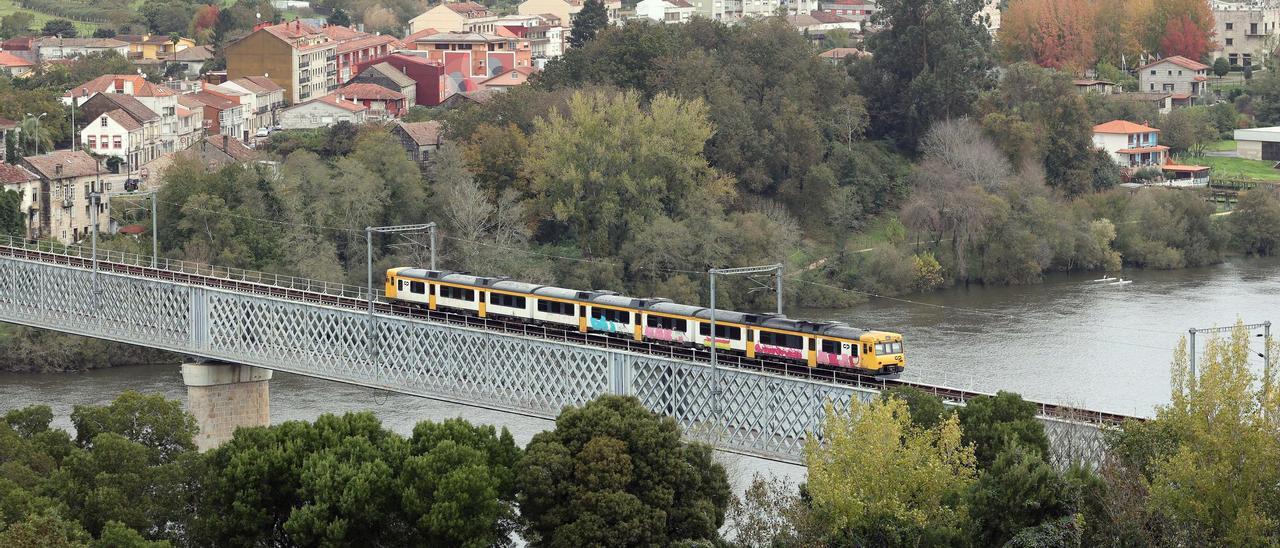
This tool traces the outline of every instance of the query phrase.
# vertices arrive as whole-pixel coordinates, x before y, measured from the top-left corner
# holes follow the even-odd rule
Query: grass
[[[1236,141],[1228,139],[1226,140],[1216,141],[1208,144],[1205,149],[1206,151],[1215,152],[1232,152],[1236,150]]]
[[[1176,161],[1190,164],[1208,166],[1212,168],[1212,176],[1221,179],[1238,179],[1265,182],[1280,182],[1280,171],[1272,167],[1275,162],[1237,158],[1205,156],[1201,157],[1184,157]]]
[[[58,18],[50,15],[20,7],[14,0],[0,0],[0,16],[5,16],[13,13],[24,12],[31,14],[33,16],[32,31],[39,31],[47,21]],[[80,37],[90,37],[97,30],[98,25],[93,23],[73,21]]]

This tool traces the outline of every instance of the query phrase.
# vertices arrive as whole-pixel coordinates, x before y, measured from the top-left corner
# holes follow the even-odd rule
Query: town
[[[994,546],[1017,547],[1273,545],[1280,536],[1280,382],[1270,316],[1280,299],[1280,0],[0,0],[0,546]]]

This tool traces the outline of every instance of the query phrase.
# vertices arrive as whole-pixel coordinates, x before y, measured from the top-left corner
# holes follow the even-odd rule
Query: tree
[[[46,22],[40,33],[45,36],[59,36],[63,38],[73,38],[77,36],[77,29],[72,21],[65,19],[51,19]]]
[[[0,545],[13,548],[88,548],[91,536],[75,522],[64,519],[53,512],[31,515],[26,520],[15,523],[0,532]]]
[[[92,447],[99,435],[104,433],[117,434],[146,448],[149,452],[148,459],[152,464],[172,462],[181,453],[195,449],[193,438],[198,431],[194,418],[183,410],[181,401],[167,400],[159,394],[146,395],[127,390],[106,406],[75,406],[70,417],[76,432],[77,443],[83,447]]]
[[[936,120],[959,118],[968,113],[979,92],[991,85],[990,34],[974,17],[984,3],[979,0],[887,0],[879,3],[880,10],[874,17],[875,22],[887,28],[867,37],[867,43],[874,57],[858,65],[860,89],[867,95],[873,135],[893,138],[902,149],[915,150],[919,140]]]
[[[0,18],[0,38],[7,39],[24,35],[29,33],[34,22],[34,16],[30,13],[23,11],[18,11]]]
[[[573,48],[580,48],[595,39],[598,33],[608,26],[608,14],[602,0],[587,0],[583,4],[581,10],[573,16],[571,33],[569,39],[569,45]]]
[[[1209,3],[1198,0],[1157,0],[1149,3],[1149,7],[1144,6],[1138,14],[1144,15],[1138,28],[1142,47],[1149,52],[1160,52],[1167,56],[1179,53],[1163,49],[1171,31],[1180,35],[1172,40],[1171,45],[1190,45],[1194,48],[1211,46],[1214,33],[1214,19]],[[1187,57],[1198,62],[1205,56],[1201,54]],[[1184,26],[1183,18],[1191,23],[1190,27]]]
[[[1267,189],[1255,189],[1246,191],[1240,194],[1237,206],[1228,219],[1237,248],[1247,254],[1270,255],[1280,249],[1280,201],[1273,192]]]
[[[51,152],[53,148],[53,141],[50,129],[43,125],[41,118],[34,116],[27,116],[22,119],[19,131],[19,135],[21,142],[22,156],[37,155],[43,153]]]
[[[1173,385],[1172,403],[1158,409],[1153,423],[1169,425],[1177,434],[1176,443],[1156,457],[1151,481],[1149,505],[1172,519],[1183,542],[1202,545],[1265,545],[1280,536],[1280,494],[1274,486],[1280,485],[1280,469],[1273,465],[1275,456],[1280,454],[1280,428],[1275,418],[1280,409],[1280,391],[1276,368],[1261,372],[1249,362],[1256,352],[1251,346],[1253,337],[1239,322],[1228,338],[1210,338],[1205,344],[1194,374],[1188,366],[1188,355],[1184,347],[1175,356],[1172,369]]]
[[[1036,405],[1011,392],[1001,391],[996,395],[971,399],[957,412],[963,431],[964,442],[973,446],[977,464],[982,469],[989,469],[1007,443],[1011,441],[1018,444],[1025,450],[1045,459],[1049,457],[1049,443],[1043,425],[1036,417]]]
[[[350,17],[346,11],[340,8],[334,10],[327,18],[326,21],[329,25],[344,26],[351,26],[352,22]]]
[[[1220,78],[1226,75],[1230,72],[1230,65],[1226,57],[1220,57],[1214,61],[1212,68],[1214,74]]]
[[[933,429],[951,414],[940,398],[917,388],[909,386],[900,386],[882,392],[882,399],[896,398],[904,401],[907,405],[912,424],[918,428],[927,429]]]
[[[984,546],[1002,546],[1021,530],[1067,515],[1070,511],[1066,484],[1037,451],[1029,451],[1013,441],[1007,441],[988,470],[981,474],[969,496],[969,506],[978,532],[976,542]]]
[[[104,27],[100,27],[94,31],[93,36],[95,38],[114,38],[117,34],[115,30],[110,28]]]
[[[10,190],[5,190],[0,195],[0,234],[21,237],[25,235],[26,216],[21,210],[22,197],[20,193]]]
[[[896,398],[862,403],[853,398],[847,415],[828,406],[820,434],[811,438],[806,445],[806,462],[809,468],[808,490],[814,509],[823,519],[832,535],[846,539],[850,545],[944,545],[961,542],[968,511],[961,497],[975,477],[973,448],[961,443],[960,423],[953,415],[931,429],[913,426],[906,402]],[[882,459],[895,465],[887,469],[865,466],[874,459]]]
[[[1079,73],[1096,62],[1096,54],[1094,48],[1098,3],[1087,0],[1014,0],[1002,15],[999,40],[1003,56],[1010,61],[1032,61],[1044,67]]]
[[[1178,109],[1170,112],[1157,121],[1156,125],[1161,131],[1161,143],[1169,146],[1172,151],[1189,153],[1193,155],[1202,155],[1205,147],[1209,143],[1218,139],[1219,133],[1212,120],[1206,107],[1198,106],[1184,109]]]
[[[1194,60],[1198,60],[1205,57],[1212,47],[1211,34],[1203,32],[1189,16],[1182,16],[1175,19],[1170,19],[1161,42],[1161,51],[1168,56],[1179,55]]]
[[[557,419],[555,429],[535,435],[517,468],[521,515],[526,521],[525,538],[537,546],[605,545],[610,546],[669,545],[684,542],[714,542],[719,539],[718,530],[723,525],[730,494],[725,468],[714,462],[709,446],[682,442],[676,421],[647,411],[634,397],[602,396],[582,407],[566,409]]]

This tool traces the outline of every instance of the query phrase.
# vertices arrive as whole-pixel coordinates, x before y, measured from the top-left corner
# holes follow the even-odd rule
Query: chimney
[[[57,163],[59,164],[55,164],[55,175],[60,175],[62,174],[63,166],[61,163]]]
[[[224,152],[226,152],[228,147],[229,137],[225,134],[222,136],[223,144],[222,148]]]

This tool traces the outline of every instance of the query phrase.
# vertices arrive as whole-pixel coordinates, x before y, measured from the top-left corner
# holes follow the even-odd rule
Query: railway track
[[[222,269],[188,262],[164,260],[155,267],[149,266],[150,258],[116,253],[123,259],[138,259],[125,262],[98,259],[98,271],[202,286],[365,311],[369,306],[363,288],[234,269]],[[432,311],[403,303],[374,299],[374,309],[376,313],[489,330],[510,334],[595,346],[710,364],[710,351],[691,347],[665,345],[561,328],[439,310]],[[916,388],[951,402],[960,403],[990,394],[962,389],[866,375],[848,371],[811,368],[805,365],[767,358],[748,358],[737,354],[720,353],[716,360],[720,366],[754,370],[876,390],[883,390],[902,386]],[[78,254],[74,255],[55,249],[43,250],[37,242],[36,248],[0,241],[0,256],[58,264],[80,268],[92,268],[92,259]],[[1064,420],[1112,425],[1136,418],[1114,413],[1086,410],[1036,401],[1041,415]]]

